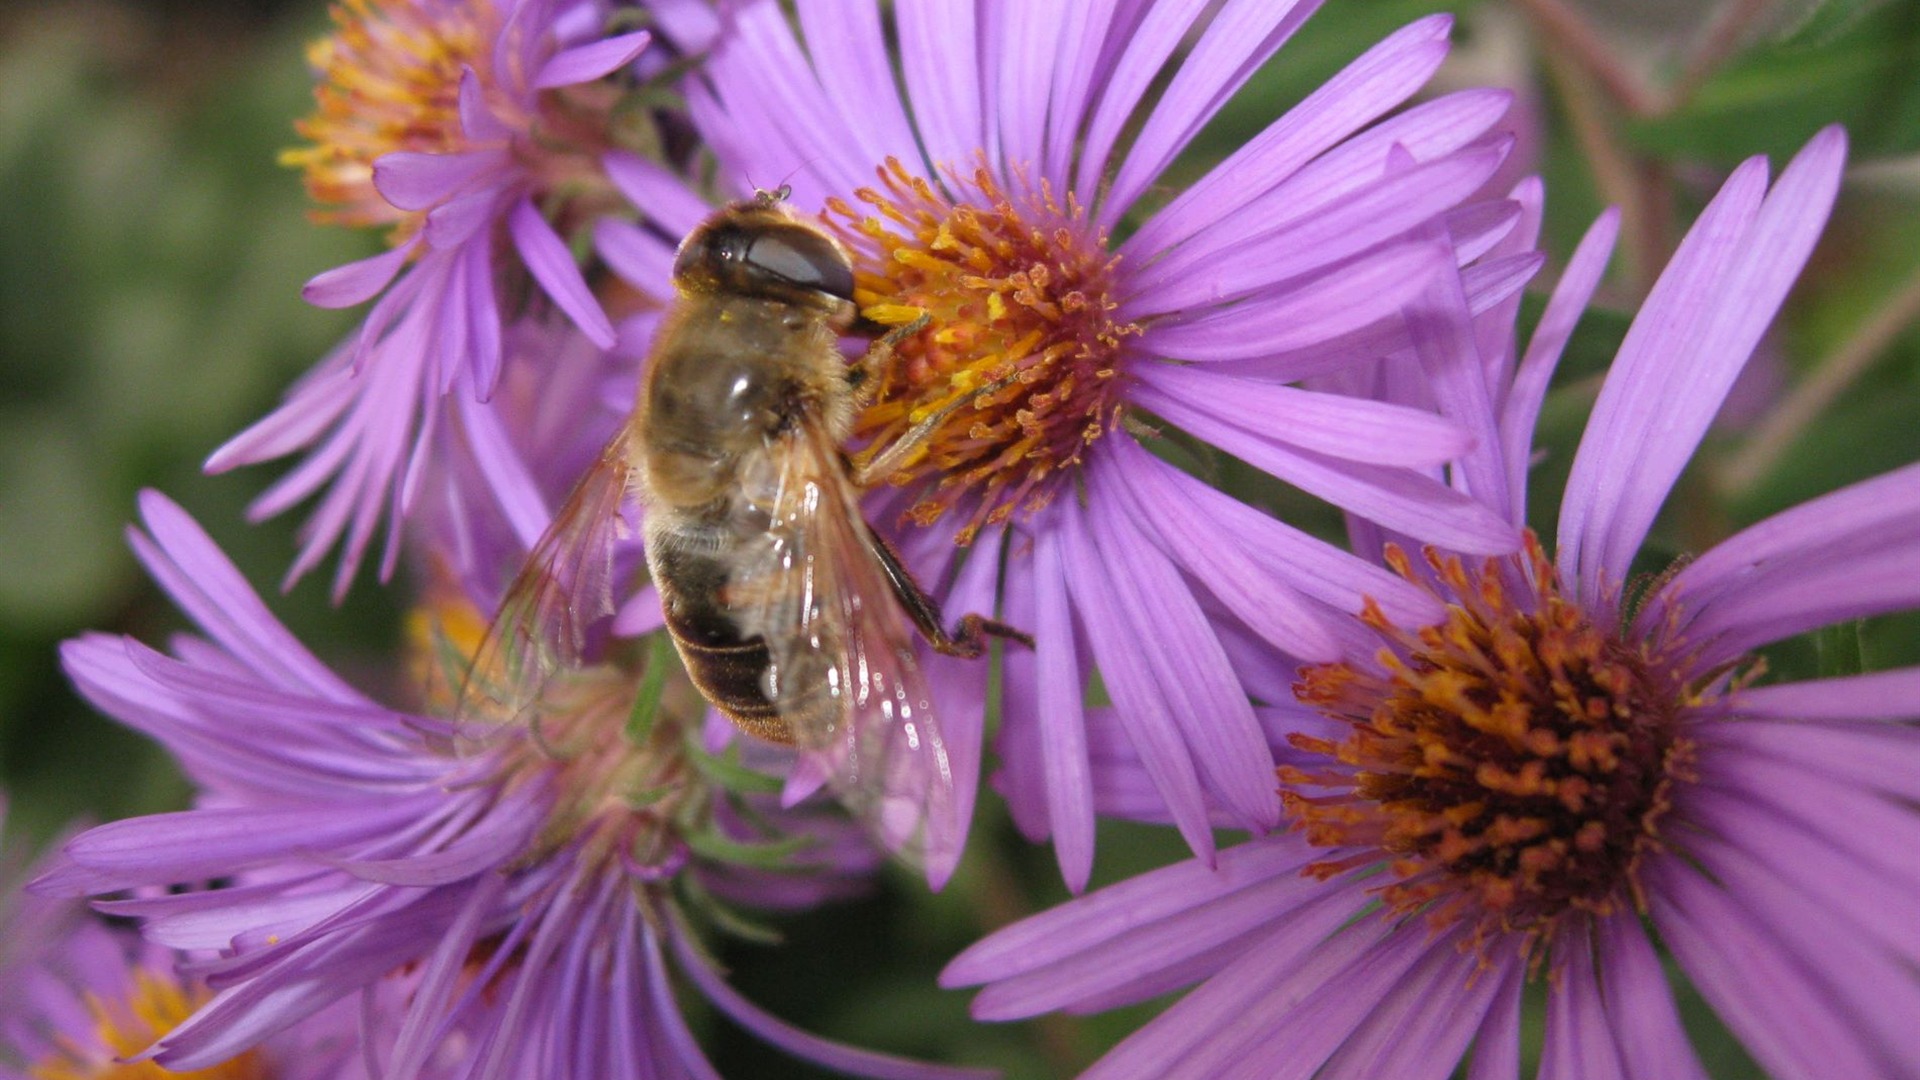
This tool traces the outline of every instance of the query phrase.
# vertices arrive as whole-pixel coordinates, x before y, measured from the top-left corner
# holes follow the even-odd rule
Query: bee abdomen
[[[684,633],[669,620],[668,624],[686,668],[697,689],[726,716],[749,734],[774,743],[791,745],[796,741],[796,730],[813,731],[830,730],[840,706],[824,683],[795,687],[777,703],[767,696],[767,675],[772,662],[766,643],[758,638],[730,644],[705,644]]]

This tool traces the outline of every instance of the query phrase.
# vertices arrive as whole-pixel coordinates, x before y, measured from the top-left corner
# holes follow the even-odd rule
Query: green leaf
[[[1824,678],[1839,677],[1860,674],[1865,670],[1862,646],[1862,623],[1858,620],[1822,628],[1814,635],[1820,676]]]
[[[1801,34],[1751,50],[1722,68],[1680,109],[1667,116],[1631,125],[1629,135],[1639,147],[1657,156],[1731,164],[1755,153],[1788,156],[1820,128],[1835,121],[1846,125],[1858,157],[1920,150],[1920,82],[1910,74],[1920,66],[1920,6],[1894,5],[1871,11],[1859,11],[1815,34]]]
[[[721,755],[711,754],[698,745],[699,732],[689,730],[684,749],[687,758],[703,775],[729,791],[740,793],[776,793],[783,789],[783,782],[780,778],[757,771],[739,762],[737,748],[731,747]]]
[[[668,676],[677,662],[672,643],[665,632],[658,632],[650,636],[644,672],[626,727],[626,736],[634,745],[645,745],[651,739]]]
[[[776,840],[762,842],[733,840],[710,830],[688,832],[683,839],[695,853],[710,860],[769,870],[788,870],[793,856],[816,842],[812,837],[792,836]]]

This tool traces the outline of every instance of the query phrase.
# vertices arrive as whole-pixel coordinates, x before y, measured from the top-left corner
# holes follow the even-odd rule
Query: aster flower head
[[[350,0],[334,8],[335,34],[314,44],[309,57],[320,77],[317,111],[298,127],[311,144],[288,152],[284,161],[302,169],[323,221],[388,228],[389,251],[324,273],[309,282],[304,296],[322,307],[347,307],[378,297],[361,329],[292,390],[282,406],[218,450],[207,462],[212,472],[318,447],[253,506],[255,516],[270,516],[324,490],[289,581],[315,566],[338,543],[345,548],[334,591],[346,589],[384,513],[392,518],[382,573],[394,566],[399,521],[413,505],[421,470],[454,418],[443,415],[459,397],[485,402],[498,387],[517,308],[558,311],[599,348],[612,347],[616,334],[566,241],[594,217],[621,206],[599,163],[617,140],[616,91],[600,80],[631,62],[650,40],[646,32],[609,34],[610,8],[592,0]]]
[[[870,503],[870,514],[953,610],[993,610],[1036,635],[1036,650],[1008,652],[1003,737],[1005,791],[1024,830],[1053,839],[1070,886],[1084,885],[1092,854],[1091,754],[1080,702],[1090,668],[1098,669],[1153,786],[1196,852],[1210,852],[1209,805],[1238,827],[1270,828],[1280,817],[1259,722],[1237,689],[1217,625],[1242,624],[1311,658],[1339,654],[1324,613],[1358,604],[1352,573],[1327,573],[1346,556],[1219,494],[1147,451],[1142,432],[1177,428],[1309,492],[1428,541],[1488,554],[1516,543],[1499,517],[1424,473],[1467,448],[1469,433],[1431,410],[1317,393],[1287,383],[1410,348],[1401,310],[1433,275],[1470,262],[1476,305],[1507,298],[1538,264],[1524,246],[1516,203],[1479,197],[1508,147],[1493,131],[1508,102],[1499,91],[1453,94],[1387,117],[1421,87],[1447,53],[1448,18],[1422,19],[1383,41],[1202,178],[1156,208],[1153,186],[1202,126],[1297,29],[1318,3],[1016,4],[799,4],[796,32],[777,3],[739,3],[688,93],[690,115],[730,179],[783,177],[799,209],[821,212],[857,255],[856,298],[872,322],[900,324],[927,312],[930,328],[905,342],[858,422],[865,460],[917,429],[927,445]],[[967,720],[949,719],[960,777],[976,775],[977,704]],[[1421,600],[1382,573],[1368,587],[1418,607]],[[984,693],[984,672],[956,669],[941,674]],[[902,93],[885,43],[898,38]]]
[[[703,746],[699,698],[668,670],[671,648],[654,648],[642,678],[610,663],[568,674],[546,689],[537,718],[440,720],[444,697],[411,714],[383,707],[337,677],[280,625],[202,531],[174,505],[151,493],[142,500],[146,530],[131,537],[141,560],[207,636],[181,638],[169,656],[124,639],[95,634],[68,643],[64,659],[77,685],[97,706],[167,745],[203,793],[196,809],[111,823],[78,836],[35,888],[46,894],[109,895],[99,909],[139,920],[147,940],[194,956],[183,968],[214,994],[156,1043],[151,1059],[173,1071],[226,1061],[334,1003],[364,995],[391,1002],[390,1031],[363,1034],[383,1076],[698,1076],[712,1073],[675,1003],[675,985],[684,978],[734,1021],[789,1051],[851,1074],[900,1077],[970,1075],[825,1043],[786,1026],[731,991],[703,948],[699,927],[740,909],[804,907],[858,888],[879,858],[846,820],[777,808],[777,781]],[[458,665],[481,621],[452,603],[441,613],[438,653]]]
[[[1920,1057],[1912,1016],[1920,1014],[1920,938],[1904,913],[1920,844],[1920,728],[1920,668],[1767,685],[1752,649],[1829,624],[1920,606],[1912,569],[1920,552],[1920,470],[1910,466],[1775,515],[1640,587],[1631,565],[1662,503],[1810,252],[1837,192],[1845,141],[1836,128],[1814,138],[1769,190],[1763,158],[1738,168],[1683,242],[1625,338],[1573,463],[1553,559],[1534,541],[1518,556],[1486,558],[1386,543],[1387,562],[1445,606],[1443,618],[1409,626],[1368,605],[1371,648],[1302,672],[1279,775],[1293,830],[1225,852],[1216,871],[1193,862],[1157,871],[1007,929],[963,954],[943,976],[948,984],[988,983],[975,1012],[993,1018],[1101,1008],[1203,983],[1094,1067],[1093,1076],[1448,1076],[1471,1050],[1474,1077],[1518,1076],[1523,985],[1532,971],[1548,981],[1541,1076],[1701,1076],[1652,935],[1771,1075],[1904,1075]],[[1574,257],[1516,373],[1488,381],[1465,306],[1435,295],[1420,337],[1450,400],[1481,404],[1480,458],[1461,463],[1461,483],[1519,523],[1528,434],[1553,365],[1604,265],[1616,220],[1607,216]],[[1481,379],[1479,395],[1458,392],[1471,372]]]
[[[35,895],[23,890],[29,879],[56,866],[57,856],[31,863],[15,841],[0,846],[0,1012],[0,1076],[10,1080],[134,1080],[168,1075],[144,1057],[145,1051],[212,995],[205,985],[176,969],[182,956],[141,940],[129,924],[104,919],[76,900]],[[337,1008],[201,1074],[207,1080],[341,1080],[363,1076],[353,1041],[351,1016]],[[4,825],[5,803],[0,799],[0,826]]]

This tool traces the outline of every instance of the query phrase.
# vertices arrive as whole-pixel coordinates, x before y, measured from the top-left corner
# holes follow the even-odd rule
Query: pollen
[[[1422,583],[1449,605],[1445,622],[1416,630],[1397,628],[1370,601],[1362,617],[1384,642],[1377,667],[1340,663],[1305,668],[1294,690],[1301,700],[1349,727],[1345,738],[1290,737],[1307,760],[1279,769],[1283,801],[1295,826],[1315,845],[1383,851],[1391,880],[1376,890],[1385,910],[1397,916],[1422,915],[1435,930],[1468,921],[1476,943],[1512,934],[1533,957],[1574,912],[1606,917],[1627,904],[1645,910],[1638,874],[1643,860],[1659,848],[1675,785],[1690,780],[1694,746],[1682,733],[1681,714],[1701,701],[1674,661],[1652,647],[1631,645],[1597,626],[1578,605],[1560,594],[1553,566],[1530,535],[1524,561],[1492,560],[1477,568],[1428,553],[1430,576],[1417,575],[1403,553],[1390,550],[1389,561],[1407,579]],[[1364,861],[1347,855],[1309,866],[1309,874],[1328,878]]]
[[[127,1061],[173,1030],[211,997],[205,991],[185,989],[173,975],[140,969],[133,973],[132,989],[123,1000],[107,1000],[90,994],[85,1005],[93,1024],[92,1046],[70,1036],[62,1036],[55,1052],[32,1067],[28,1075],[38,1080],[236,1080],[264,1080],[270,1072],[258,1051],[248,1051],[208,1069],[186,1072],[168,1071],[150,1060]]]
[[[840,198],[828,201],[828,218],[857,254],[855,299],[870,320],[897,325],[926,312],[929,326],[900,345],[859,416],[855,435],[868,441],[857,465],[883,452],[928,418],[943,415],[924,448],[887,480],[918,493],[905,512],[908,521],[927,526],[956,511],[967,515],[956,540],[969,544],[981,528],[1045,506],[1091,446],[1120,422],[1125,344],[1142,329],[1116,317],[1117,256],[1072,193],[1060,199],[1046,183],[1003,186],[984,166],[967,175],[952,172],[944,189],[888,158],[875,185],[854,192],[858,207]]]
[[[490,0],[449,0],[425,3],[411,0],[344,0],[330,9],[335,32],[308,47],[308,61],[317,74],[316,111],[294,127],[311,144],[282,152],[281,164],[301,169],[309,195],[323,207],[312,215],[320,222],[353,226],[398,225],[396,240],[403,239],[419,226],[415,215],[395,208],[381,197],[373,185],[373,163],[396,150],[446,154],[466,147],[459,116],[459,87],[465,68],[484,69],[498,14]]]

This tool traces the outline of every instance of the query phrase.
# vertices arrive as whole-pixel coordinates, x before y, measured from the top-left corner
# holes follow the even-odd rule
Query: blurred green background
[[[9,832],[42,841],[76,818],[100,820],[183,805],[186,789],[163,756],[77,701],[58,669],[56,643],[89,628],[159,640],[181,624],[136,570],[120,536],[138,488],[157,485],[194,512],[269,597],[294,550],[288,521],[245,526],[241,509],[278,471],[272,466],[207,479],[198,465],[217,444],[265,411],[361,314],[307,308],[297,290],[312,273],[373,250],[378,238],[310,225],[297,175],[273,162],[312,99],[301,49],[327,26],[320,1],[19,4],[0,12],[0,781],[12,798]],[[1728,167],[1754,151],[1784,157],[1826,122],[1848,123],[1855,152],[1841,206],[1783,323],[1768,340],[1654,537],[1660,552],[1696,551],[1743,524],[1808,497],[1920,457],[1920,61],[1920,5],[1909,0],[1764,1],[1333,0],[1213,124],[1176,175],[1195,176],[1387,31],[1431,10],[1459,12],[1458,49],[1440,85],[1501,84],[1517,90],[1521,154],[1549,181],[1547,284],[1597,210],[1618,202],[1629,215],[1602,307],[1584,323],[1543,419],[1535,506],[1552,507],[1594,392],[1637,296]],[[983,932],[1063,898],[1050,853],[1023,845],[989,797],[971,854],[954,886],[937,898],[897,879],[872,899],[785,921],[785,947],[728,946],[737,985],[759,1003],[813,1030],[903,1052],[1006,1067],[1016,1076],[1060,1076],[1089,1061],[1153,1010],[991,1027],[965,1023],[965,997],[933,988],[940,964]],[[327,604],[322,574],[273,602],[294,630],[347,672],[377,673],[394,638],[395,603],[365,582],[340,609]],[[1768,654],[1775,671],[1799,674],[1920,661],[1920,620],[1900,617],[1787,644]],[[1096,884],[1176,860],[1185,847],[1161,830],[1111,825],[1103,834]],[[740,1036],[708,1039],[728,1076],[800,1075],[799,1065]],[[1752,1068],[1695,1003],[1705,1054],[1717,1076],[1749,1076]],[[1330,530],[1332,516],[1271,484],[1247,480],[1244,495]]]

